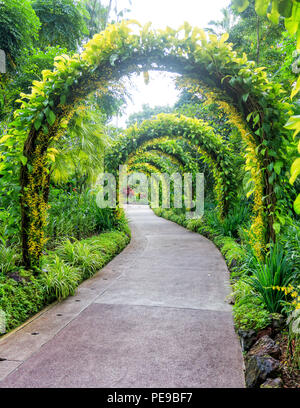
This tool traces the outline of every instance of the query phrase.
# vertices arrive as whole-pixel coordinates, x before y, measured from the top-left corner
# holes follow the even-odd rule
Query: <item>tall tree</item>
[[[235,24],[237,20],[237,16],[233,14],[231,7],[230,6],[221,10],[223,16],[222,20],[216,21],[217,20],[212,20],[207,24],[211,27],[207,27],[206,30],[207,31],[213,34],[220,35],[224,34],[225,33],[229,33]]]
[[[18,0],[2,0],[0,3],[0,48],[6,53],[9,69],[14,69],[16,66],[16,58],[21,55],[24,48],[31,47],[34,39],[37,39],[38,32],[40,25],[39,19],[33,9],[29,0],[24,0],[21,2]]]
[[[86,9],[81,2],[76,2],[72,0],[35,0],[32,5],[41,22],[41,28],[39,34],[39,41],[38,43],[40,47],[53,46],[59,46],[67,48],[69,50],[76,50],[88,33],[84,16],[88,16]]]

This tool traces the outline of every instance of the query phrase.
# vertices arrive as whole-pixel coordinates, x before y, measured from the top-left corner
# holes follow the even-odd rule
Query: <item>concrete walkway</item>
[[[90,280],[83,282],[76,295],[47,309],[29,323],[0,341],[0,387],[7,387],[244,387],[242,354],[233,326],[231,307],[224,301],[229,292],[228,270],[221,254],[210,241],[175,224],[155,216],[149,208],[135,206],[128,209],[132,231],[132,241],[126,249]]]

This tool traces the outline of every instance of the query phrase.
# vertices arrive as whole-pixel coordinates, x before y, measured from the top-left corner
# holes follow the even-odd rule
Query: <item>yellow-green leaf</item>
[[[10,135],[6,134],[8,135],[4,135],[1,139],[0,137],[0,143],[4,143],[6,140],[10,138]]]
[[[293,184],[300,173],[300,158],[297,158],[293,163],[291,167],[291,175],[290,180],[289,180],[291,184]]]
[[[267,12],[268,4],[269,6],[269,1],[263,0],[256,0],[255,3],[255,10],[257,14],[261,16],[265,16]]]
[[[299,193],[294,203],[294,209],[297,214],[300,214],[300,195]]]
[[[223,43],[227,41],[229,37],[229,34],[228,33],[224,33],[221,37],[220,39],[220,43]]]
[[[291,93],[291,99],[299,92],[300,88],[300,76],[299,76],[295,85]]]

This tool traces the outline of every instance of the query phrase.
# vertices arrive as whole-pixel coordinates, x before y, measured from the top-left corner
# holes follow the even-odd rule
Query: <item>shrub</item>
[[[21,256],[20,255],[14,247],[8,247],[0,245],[0,274],[8,274],[13,271],[17,269],[17,265],[19,264]]]
[[[8,331],[18,326],[31,316],[39,311],[45,304],[52,300],[46,295],[44,284],[42,279],[34,277],[31,273],[27,272],[26,277],[19,282],[6,277],[0,277],[0,308],[5,312],[6,320],[6,330]]]
[[[46,293],[50,296],[54,296],[59,299],[63,299],[70,295],[74,295],[77,287],[81,279],[80,269],[74,267],[67,264],[55,254],[52,258],[48,258],[44,260],[43,271],[43,277]]]
[[[263,301],[257,296],[249,282],[249,278],[244,279],[239,279],[233,286],[233,292],[232,294],[235,300],[235,303],[233,307],[233,313],[235,325],[238,329],[247,330],[253,329],[258,330],[262,329],[269,325],[271,321],[270,314],[266,309]]]
[[[91,276],[105,264],[105,260],[103,255],[95,245],[86,242],[76,241],[73,244],[70,240],[66,240],[56,251],[57,255],[66,263],[69,265],[74,266],[79,268],[81,272],[82,279],[85,279]]]
[[[274,313],[280,313],[283,308],[283,302],[285,298],[285,292],[273,290],[273,287],[286,287],[291,283],[292,283],[296,275],[293,263],[290,259],[284,252],[282,247],[278,244],[272,245],[264,263],[262,263],[258,260],[256,260],[256,267],[253,271],[253,275],[251,278],[250,283],[255,290],[260,294],[269,312]]]
[[[245,224],[247,219],[249,219],[248,208],[245,203],[241,203],[241,205],[234,207],[227,215],[223,220],[220,219],[218,214],[215,209],[210,210],[206,211],[204,217],[206,222],[214,231],[216,235],[220,235],[227,236],[235,238],[239,238],[239,231],[241,226]]]
[[[229,237],[223,237],[222,242],[223,244],[221,248],[221,251],[225,258],[228,264],[231,265],[234,263],[241,264],[243,260],[247,257],[247,253],[245,248],[238,244],[233,238]]]
[[[195,219],[190,219],[187,221],[187,225],[186,228],[192,231],[197,232],[199,228],[201,228],[203,226],[203,222],[202,218],[199,218]]]
[[[48,245],[48,249],[54,248],[67,238],[83,239],[93,234],[97,234],[114,229],[122,228],[123,224],[125,228],[126,221],[122,215],[120,219],[117,219],[114,210],[110,208],[101,209],[97,205],[94,194],[88,191],[80,194],[75,191],[70,192],[60,189],[51,189],[49,217],[47,229],[47,235],[49,238]]]

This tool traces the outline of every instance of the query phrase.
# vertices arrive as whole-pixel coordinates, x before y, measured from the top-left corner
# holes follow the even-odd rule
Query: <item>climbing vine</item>
[[[138,22],[124,21],[118,24],[111,25],[87,43],[81,55],[76,54],[71,57],[64,55],[57,57],[53,71],[43,71],[41,81],[34,81],[31,95],[21,95],[21,108],[15,112],[14,119],[1,141],[7,148],[0,164],[0,172],[4,178],[13,173],[17,174],[21,166],[21,190],[23,258],[25,264],[28,268],[37,263],[44,243],[43,231],[46,221],[45,212],[49,182],[46,176],[39,178],[35,163],[39,163],[40,170],[47,168],[46,155],[49,148],[64,132],[68,122],[80,101],[84,99],[95,89],[104,92],[108,86],[122,77],[131,73],[151,70],[164,70],[181,74],[199,81],[212,91],[217,90],[226,95],[229,105],[234,107],[248,124],[255,146],[255,154],[263,158],[263,168],[268,177],[264,177],[264,195],[269,198],[264,200],[264,211],[266,222],[266,240],[275,239],[277,217],[276,208],[282,192],[276,191],[276,180],[286,177],[288,165],[280,148],[293,143],[290,131],[284,128],[287,117],[293,113],[290,104],[282,100],[284,92],[280,85],[270,82],[262,68],[257,68],[254,62],[248,61],[246,55],[240,57],[232,49],[232,45],[227,43],[228,35],[224,34],[221,38],[211,35],[207,36],[205,32],[186,23],[178,30],[170,29],[155,31],[150,29],[150,23],[141,28]],[[219,142],[219,151],[215,152],[211,140],[205,146],[217,167],[221,178],[230,176],[230,164]],[[219,183],[220,194],[225,200],[223,211],[233,190],[228,179],[224,184]],[[39,199],[31,203],[26,193],[31,188]],[[195,124],[183,132],[186,136],[193,134]],[[28,244],[34,240],[36,245]],[[42,161],[37,160],[40,154]],[[190,136],[193,141],[198,139]]]
[[[140,151],[141,147],[153,140],[157,139],[160,141],[167,136],[171,138],[182,138],[186,139],[195,146],[198,152],[201,153],[201,159],[211,167],[214,176],[216,197],[221,217],[228,213],[230,201],[234,201],[235,192],[237,187],[234,173],[232,169],[234,158],[228,146],[225,146],[220,136],[215,135],[211,127],[207,125],[201,120],[181,116],[179,117],[173,114],[160,114],[154,119],[144,121],[139,127],[135,125],[126,130],[125,134],[112,147],[112,151],[106,155],[105,161],[107,169],[111,172],[116,172],[120,163],[125,163],[132,160],[133,155]]]

